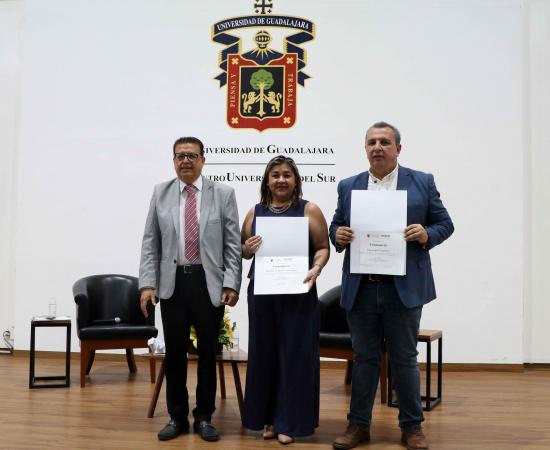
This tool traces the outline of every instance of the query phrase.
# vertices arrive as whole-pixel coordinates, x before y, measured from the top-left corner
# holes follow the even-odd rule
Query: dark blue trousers
[[[424,421],[420,392],[420,374],[417,358],[417,335],[420,323],[422,307],[408,309],[401,302],[392,280],[373,282],[363,277],[353,309],[347,313],[355,359],[352,376],[352,395],[348,420],[365,428],[369,428],[372,418],[372,411],[379,378],[382,346],[384,341],[389,355],[393,379],[395,380],[399,404],[399,425],[404,427]]]

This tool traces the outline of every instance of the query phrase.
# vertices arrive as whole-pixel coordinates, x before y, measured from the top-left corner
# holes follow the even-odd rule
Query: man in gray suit
[[[167,384],[166,391],[168,410],[172,420],[158,433],[159,440],[170,440],[189,430],[187,378],[187,355],[190,326],[195,326],[199,357],[197,371],[198,381],[196,391],[197,406],[193,411],[194,429],[206,441],[216,441],[220,435],[211,423],[211,417],[215,409],[217,340],[225,306],[234,306],[238,300],[241,278],[241,250],[238,211],[233,188],[213,182],[201,175],[205,161],[203,143],[193,136],[177,139],[173,147],[173,160],[177,178],[155,186],[146,222],[142,245],[139,280],[141,295],[141,308],[146,318],[149,301],[155,306],[159,297],[166,347],[165,363]]]

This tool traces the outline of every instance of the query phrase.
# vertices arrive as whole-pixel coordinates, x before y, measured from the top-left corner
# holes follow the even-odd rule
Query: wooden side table
[[[418,342],[426,343],[427,348],[426,357],[426,380],[425,384],[426,394],[420,397],[426,403],[422,410],[430,411],[441,402],[442,398],[442,347],[443,343],[442,330],[427,330],[421,329],[418,333]],[[438,341],[437,371],[438,375],[437,380],[437,396],[432,396],[431,370],[432,362],[432,349],[431,345],[433,341]],[[391,371],[391,367],[388,365],[388,406],[394,407],[398,407],[398,401],[393,400],[393,385]]]
[[[29,388],[43,388],[66,387],[70,387],[70,360],[71,338],[71,319],[68,317],[62,317],[51,319],[47,319],[44,317],[34,317],[31,322],[30,358]],[[38,327],[66,327],[66,353],[65,376],[35,376],[35,329]],[[62,380],[62,383],[43,383],[37,384],[36,381],[51,381],[54,380]]]
[[[246,363],[248,360],[247,353],[241,349],[237,352],[224,351],[217,356],[220,384],[220,393],[222,399],[226,399],[224,367],[224,363],[230,363],[232,369],[241,420],[243,419],[244,404],[242,388],[238,366],[239,363]],[[160,360],[161,364],[150,403],[148,408],[147,417],[153,418],[156,406],[165,375],[165,355],[149,353],[142,356],[156,360]],[[188,361],[194,361],[198,360],[198,355],[194,354],[188,354]]]

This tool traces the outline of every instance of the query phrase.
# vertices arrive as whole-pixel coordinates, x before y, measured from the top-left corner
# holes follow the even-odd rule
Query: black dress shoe
[[[174,439],[181,434],[189,431],[189,423],[187,419],[183,421],[179,421],[172,419],[163,429],[159,431],[158,435],[158,439],[162,441]]]
[[[195,421],[193,427],[195,432],[199,434],[203,440],[208,441],[217,441],[219,438],[219,434],[215,427],[208,421],[203,420],[199,421]]]

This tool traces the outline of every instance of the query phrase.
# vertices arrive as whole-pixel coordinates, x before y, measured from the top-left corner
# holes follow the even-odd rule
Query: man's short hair
[[[173,149],[173,153],[175,157],[175,150],[178,145],[185,144],[194,144],[199,146],[201,156],[204,156],[204,146],[201,140],[195,137],[180,137],[174,142]]]
[[[385,128],[391,128],[394,133],[396,144],[400,144],[401,139],[401,135],[398,129],[394,126],[388,123],[383,121],[380,121],[375,123],[370,127],[368,129],[366,135],[367,135],[370,130],[374,128],[378,129]]]

